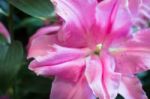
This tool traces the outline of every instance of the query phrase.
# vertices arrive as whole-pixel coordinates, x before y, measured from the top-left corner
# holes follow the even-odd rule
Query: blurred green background
[[[7,45],[6,41],[2,40],[1,35],[0,38],[0,96],[5,96],[3,95],[9,96],[10,99],[48,99],[49,97],[50,90],[51,86],[51,83],[53,79],[36,76],[34,73],[28,70],[28,65],[30,61],[26,59],[26,48],[28,41],[29,37],[35,33],[38,28],[49,25],[54,22],[53,7],[49,0],[24,0],[27,2],[23,2],[23,0],[0,0],[0,20],[6,27],[9,31],[12,36],[12,43]]]

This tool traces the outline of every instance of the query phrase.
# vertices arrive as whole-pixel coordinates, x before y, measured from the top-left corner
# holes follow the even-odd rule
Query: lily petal
[[[98,23],[96,24],[99,24],[100,28],[100,37],[102,38],[99,38],[105,47],[109,47],[111,43],[113,43],[113,47],[116,42],[120,42],[121,40],[127,36],[128,37],[131,26],[131,23],[130,16],[126,8],[121,6],[120,0],[105,0],[103,1],[97,6],[96,17]],[[124,20],[125,19],[127,20]]]
[[[28,58],[35,58],[39,56],[43,56],[48,54],[48,52],[55,50],[51,48],[52,44],[54,44],[58,42],[57,39],[57,35],[55,34],[53,35],[48,35],[50,36],[44,35],[42,35],[38,37],[34,36],[36,37],[31,37],[31,38],[28,45],[27,50],[28,48]]]
[[[34,58],[34,59],[29,66],[29,69],[35,72],[36,74],[46,76],[53,76],[58,75],[63,77],[64,78],[69,78],[74,80],[78,79],[78,77],[83,68],[84,64],[84,62],[82,58],[86,56],[89,52],[90,50],[87,48],[71,48],[63,46],[64,45],[60,43],[57,37],[58,37],[56,32],[58,31],[60,27],[58,26],[53,26],[49,27],[41,28],[42,29],[38,30],[36,34],[31,37],[29,42],[28,49],[28,58]],[[62,73],[63,75],[60,74]]]
[[[43,27],[38,30],[37,31],[30,39],[31,40],[32,40],[37,37],[39,36],[46,35],[56,34],[56,31],[57,33],[60,29],[60,26],[58,25],[55,25],[51,26]]]
[[[97,0],[74,0],[76,1],[72,0],[51,0],[55,6],[56,10],[56,13],[64,19],[67,24],[67,22],[71,22],[71,21],[75,23],[77,25],[81,25],[82,27],[82,24],[84,28],[92,24],[90,23],[93,22],[94,18],[95,17],[93,17],[95,13],[95,9],[97,2]]]
[[[45,36],[41,36],[33,40],[29,49],[28,56],[29,58],[33,57],[34,58],[41,64],[38,65],[54,65],[65,62],[69,61],[83,57],[85,57],[89,52],[90,51],[86,48],[79,49],[75,48],[70,48],[57,45],[56,41],[55,40],[55,35],[51,35],[47,36],[43,35]]]
[[[59,75],[61,76],[61,73],[65,73],[62,77],[64,76],[64,78],[70,78],[74,77],[75,79],[77,78],[79,78],[74,75],[75,73],[77,76],[81,74],[78,73],[82,70],[84,62],[82,59],[83,58],[89,53],[89,50],[85,48],[82,49],[70,48],[65,47],[55,44],[56,42],[56,35],[43,35],[45,36],[40,36],[36,38],[33,39],[31,43],[31,46],[29,47],[28,58],[34,58],[34,59],[29,66],[29,69],[35,72],[36,74],[41,75],[47,76],[54,75]],[[70,74],[68,74],[66,73],[70,71]],[[72,76],[71,74],[72,72]],[[67,77],[68,76],[70,77]]]
[[[103,85],[106,91],[105,93],[109,94],[108,95],[106,99],[113,99],[117,96],[120,84],[121,76],[121,74],[116,72],[115,73],[115,69],[116,65],[113,57],[108,54],[110,53],[103,53],[105,52],[101,53],[101,59],[103,66],[103,81],[104,85]]]
[[[30,41],[28,47],[28,58],[34,58],[34,59],[29,66],[29,69],[35,72],[36,74],[46,76],[53,76],[57,75],[64,77],[62,78],[74,79],[72,80],[77,80],[79,75],[82,70],[84,65],[84,61],[82,58],[86,56],[89,52],[90,50],[86,48],[79,48],[81,49],[73,48],[69,48],[61,45],[57,38],[57,33],[55,33],[59,28],[60,27],[46,27],[37,31],[37,33],[30,38]],[[52,33],[53,31],[54,33]],[[64,75],[61,75],[62,74]]]
[[[76,83],[69,81],[64,80],[60,78],[56,77],[52,85],[51,96],[50,94],[50,99],[95,99],[95,97],[92,93],[91,89],[89,88],[88,83],[87,83],[85,78],[84,77],[80,77],[82,78],[77,82]]]
[[[148,0],[125,0],[128,1],[127,7],[129,10],[132,20],[132,21],[134,25],[135,26],[139,28],[139,29],[142,28],[147,28],[148,26],[148,22],[150,19],[150,6],[149,8],[150,4],[150,1]]]
[[[10,34],[9,33],[3,24],[0,22],[0,34],[1,34],[6,38],[9,43],[11,43]]]
[[[28,58],[35,57],[37,56],[35,55],[43,55],[44,53],[47,54],[44,52],[48,52],[45,50],[50,48],[50,45],[49,47],[48,44],[58,43],[57,37],[57,33],[60,28],[60,26],[46,26],[48,27],[43,27],[38,30],[37,31],[34,35],[30,37],[29,42],[27,46],[28,52]],[[47,35],[52,35],[50,36],[45,36]],[[47,43],[47,46],[44,45],[46,45]]]
[[[83,70],[85,67],[85,63],[84,59],[78,59],[74,60],[58,64],[54,65],[47,65],[49,64],[45,65],[43,64],[42,66],[41,63],[36,60],[32,61],[30,65],[29,64],[29,69],[33,71],[38,75],[42,75],[46,77],[55,76],[56,76],[66,79],[70,79],[70,81],[77,81],[83,71]]]
[[[64,0],[52,0],[53,4],[54,4],[56,9],[56,13],[64,19],[65,21],[64,25],[62,29],[58,34],[58,37],[62,44],[66,45],[64,46],[75,47],[83,47],[87,46],[86,38],[89,30],[95,22],[95,9],[97,2],[97,0]],[[79,41],[76,41],[77,40]]]
[[[100,60],[98,56],[92,56],[94,57],[89,57],[86,59],[86,63],[85,76],[89,84],[89,85],[91,88],[95,96],[100,97],[102,99],[106,99],[103,97],[106,97],[105,92],[102,81],[102,70],[103,72],[102,67],[102,65]]]
[[[150,38],[149,40],[150,36],[150,31],[148,28],[147,30],[143,30],[138,32],[137,34],[136,32],[136,35],[122,43],[122,45],[116,49],[117,50],[112,51],[112,53],[116,59],[117,66],[116,67],[116,72],[118,72],[130,75],[130,74],[134,74],[140,72],[146,71],[146,70],[150,69],[150,61],[149,63],[150,57]]]
[[[94,94],[101,99],[112,99],[116,97],[118,92],[119,85],[120,79],[120,74],[113,72],[114,68],[113,70],[114,61],[110,57],[105,55],[101,58],[100,58],[97,56],[93,56],[86,60],[87,61],[86,65],[85,74],[87,80]]]
[[[134,76],[132,77],[128,76],[130,77],[126,76],[122,76],[122,80],[119,88],[119,93],[126,99],[148,99],[143,89],[142,90],[142,86],[139,80],[135,77]]]

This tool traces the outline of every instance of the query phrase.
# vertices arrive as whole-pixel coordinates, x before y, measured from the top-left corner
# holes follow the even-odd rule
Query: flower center
[[[94,52],[95,54],[99,55],[102,48],[102,44],[101,43],[97,45],[95,51]]]

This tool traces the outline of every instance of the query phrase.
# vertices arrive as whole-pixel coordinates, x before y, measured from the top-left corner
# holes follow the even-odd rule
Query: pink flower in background
[[[6,38],[9,43],[11,42],[9,33],[2,23],[0,21],[0,34],[1,34]]]
[[[120,0],[106,0],[99,2],[96,0],[54,0],[52,1],[55,6],[56,12],[64,21],[63,25],[53,26],[41,28],[37,33],[30,38],[28,48],[28,58],[35,58],[29,65],[29,69],[33,71],[38,75],[42,75],[46,77],[55,76],[55,79],[52,85],[50,99],[96,99],[96,97],[103,99],[115,99],[116,95],[120,94],[126,99],[147,99],[139,80],[134,76],[134,74],[150,69],[150,38],[150,29],[140,31],[134,35],[130,34],[130,30],[132,26],[131,18],[126,8],[122,6]]]
[[[136,25],[139,29],[142,28],[147,28],[149,24],[147,23],[150,22],[150,0],[124,0],[125,3],[126,1],[125,5],[127,6],[130,13],[132,17],[132,20],[134,24],[135,27]],[[127,1],[129,2],[126,2]]]
[[[10,99],[9,96],[5,95],[4,96],[0,96],[0,99]]]

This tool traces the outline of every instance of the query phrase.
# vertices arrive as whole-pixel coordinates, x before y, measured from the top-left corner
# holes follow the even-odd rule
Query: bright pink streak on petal
[[[89,88],[88,83],[87,83],[85,78],[83,77],[82,76],[78,82],[72,82],[67,80],[63,80],[63,79],[57,77],[56,79],[55,77],[54,83],[53,81],[52,88],[50,98],[51,99],[95,99],[95,97],[92,93],[91,89]]]
[[[113,23],[117,13],[119,5],[118,0],[105,0],[107,1],[103,1],[100,3],[99,4],[96,9],[96,16],[97,22],[100,24],[98,25],[102,27],[101,28],[102,34],[104,31],[105,34],[109,34],[111,32],[112,26]]]
[[[122,76],[122,80],[120,85],[119,92],[125,99],[148,99],[143,89],[142,90],[142,86],[140,82],[136,77],[132,76],[133,77]]]
[[[110,47],[110,46],[113,42],[113,46],[119,42],[121,42],[123,39],[124,38],[129,36],[129,32],[131,27],[131,22],[129,13],[128,13],[126,8],[122,6],[119,0],[107,0],[105,1],[106,0],[102,1],[97,7],[96,12],[96,18],[98,23],[97,23],[99,26],[100,27],[99,32],[100,38],[96,37],[96,39],[99,39],[105,48],[106,47]],[[127,20],[124,20],[125,19]]]
[[[134,74],[140,72],[146,71],[146,70],[150,69],[150,61],[149,63],[150,57],[150,38],[149,40],[150,36],[150,30],[143,30],[139,32],[136,35],[129,39],[124,43],[117,49],[115,50],[117,51],[112,52],[112,53],[116,59],[117,66],[116,68],[116,72],[118,72],[126,74]]]
[[[9,33],[3,24],[0,22],[0,33],[6,38],[9,43],[11,43],[10,34]]]

